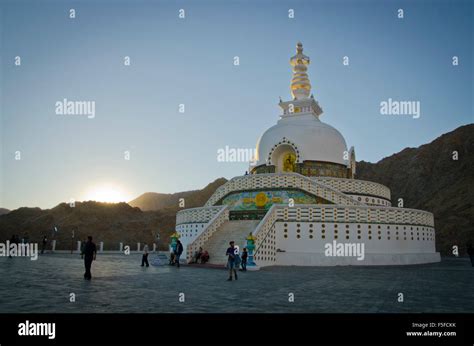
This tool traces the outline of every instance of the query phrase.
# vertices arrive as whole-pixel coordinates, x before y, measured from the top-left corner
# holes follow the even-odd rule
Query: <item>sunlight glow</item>
[[[111,184],[101,184],[91,188],[86,192],[84,200],[86,201],[91,200],[101,202],[115,203],[122,202],[126,202],[128,199],[125,192],[119,187],[115,185]]]

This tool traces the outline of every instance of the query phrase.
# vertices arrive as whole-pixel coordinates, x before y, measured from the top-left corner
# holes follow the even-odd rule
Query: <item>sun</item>
[[[102,184],[89,188],[85,194],[84,200],[88,201],[89,200],[100,202],[114,203],[125,202],[128,200],[127,196],[123,189],[113,184]]]

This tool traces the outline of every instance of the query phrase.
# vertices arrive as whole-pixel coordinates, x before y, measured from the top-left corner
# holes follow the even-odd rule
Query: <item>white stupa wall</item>
[[[369,224],[323,223],[311,222],[283,222],[275,222],[275,235],[276,249],[281,250],[276,253],[276,265],[392,265],[425,263],[439,261],[439,253],[435,253],[435,230],[431,227],[389,224]],[[326,244],[332,244],[334,240],[338,243],[364,244],[364,258],[361,262],[355,257],[328,257],[325,253]]]
[[[202,232],[204,228],[207,223],[186,223],[184,224],[180,224],[176,225],[176,230],[180,235],[180,240],[183,245],[183,253],[180,257],[184,260],[187,256],[187,245],[196,239]]]
[[[337,242],[364,243],[366,253],[398,253],[431,252],[435,252],[435,232],[433,228],[429,227],[401,225],[356,224],[334,223],[298,222],[279,222],[275,224],[277,248],[288,251],[313,252],[324,252],[324,245],[329,242],[336,240]],[[324,234],[321,230],[325,230]],[[337,233],[333,232],[337,229]],[[367,232],[371,231],[371,235]],[[337,239],[333,236],[337,235]],[[349,239],[345,238],[349,235]]]

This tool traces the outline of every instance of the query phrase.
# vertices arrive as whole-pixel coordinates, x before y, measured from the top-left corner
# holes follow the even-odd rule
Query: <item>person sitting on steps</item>
[[[201,264],[204,264],[209,261],[210,256],[209,255],[208,251],[204,251],[202,255],[201,256]]]
[[[191,263],[198,263],[198,261],[201,257],[203,253],[203,251],[202,247],[199,247],[199,250],[194,252],[193,258]]]

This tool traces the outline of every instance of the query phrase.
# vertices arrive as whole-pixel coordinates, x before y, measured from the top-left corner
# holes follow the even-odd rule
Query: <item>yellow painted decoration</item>
[[[255,203],[257,207],[264,207],[267,203],[268,199],[266,193],[262,192],[259,192],[255,197]]]

